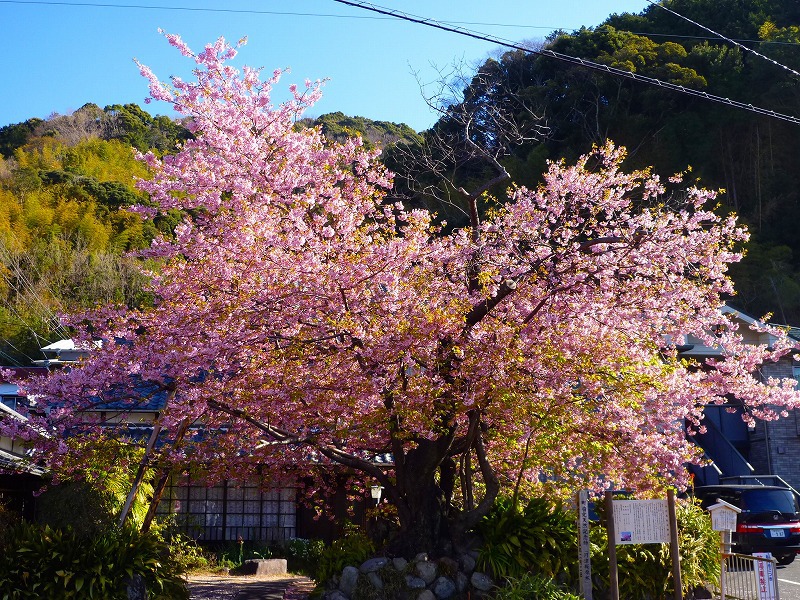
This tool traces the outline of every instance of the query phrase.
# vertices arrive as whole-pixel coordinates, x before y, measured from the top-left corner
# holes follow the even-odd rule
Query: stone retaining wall
[[[379,557],[371,559],[358,566],[346,566],[340,576],[329,583],[329,589],[325,592],[324,600],[358,600],[362,598],[379,598],[405,600],[447,600],[459,597],[480,597],[487,594],[496,585],[488,575],[475,571],[475,553],[462,555],[458,560],[446,558],[431,561],[426,554],[419,554],[410,562],[402,558]]]

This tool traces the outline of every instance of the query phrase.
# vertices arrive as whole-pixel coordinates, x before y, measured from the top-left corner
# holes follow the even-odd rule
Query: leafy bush
[[[9,539],[12,528],[20,521],[20,517],[2,503],[0,501],[0,551],[9,546]]]
[[[478,560],[478,567],[489,571],[498,579],[519,578],[530,571],[552,578],[563,576],[569,568],[573,567],[577,556],[576,527],[573,516],[561,508],[544,499],[534,498],[520,511],[508,498],[500,498],[495,504],[491,512],[482,520],[477,529],[483,541]]]
[[[494,600],[580,600],[580,597],[564,589],[549,578],[538,574],[529,573],[517,578],[509,579],[504,587],[500,588],[494,595]]]
[[[719,534],[712,530],[709,515],[696,504],[689,502],[677,502],[676,507],[679,539],[682,585],[685,592],[717,578],[719,574]],[[633,544],[616,546],[620,597],[632,600],[659,600],[672,597],[673,593],[669,544],[653,544],[643,545]],[[602,595],[607,594],[609,587],[608,535],[604,527],[594,527],[591,531],[592,553],[592,570],[595,589]]]
[[[293,538],[288,541],[285,548],[288,569],[290,572],[313,576],[325,547],[324,541],[316,539],[312,540],[300,538]]]
[[[351,528],[346,531],[344,536],[336,540],[321,552],[316,570],[313,574],[314,579],[320,584],[324,584],[335,576],[339,576],[346,565],[358,566],[373,554],[375,550],[374,546],[366,534],[356,528]]]
[[[153,535],[167,546],[172,562],[183,572],[209,568],[210,564],[208,558],[196,541],[177,528],[172,515],[165,519],[161,519],[156,522],[151,530]]]
[[[101,535],[103,531],[113,528],[117,520],[113,511],[113,498],[108,494],[103,493],[83,482],[65,482],[47,489],[37,500],[38,514],[38,522],[55,530],[72,529],[77,536],[90,538]]]
[[[229,541],[216,549],[216,563],[219,568],[223,569],[232,570],[241,566],[246,560],[253,559],[264,559],[271,558],[279,554],[278,549],[270,547],[268,543],[241,540],[238,542]]]
[[[92,539],[80,538],[72,529],[62,530],[22,523],[11,531],[9,547],[14,549],[0,555],[0,597],[10,600],[21,600],[45,598],[102,598],[106,600],[127,599],[127,583],[135,576],[143,576],[152,599],[188,599],[188,591],[182,578],[180,567],[172,560],[168,548],[153,535],[142,534],[131,528],[108,531]]]

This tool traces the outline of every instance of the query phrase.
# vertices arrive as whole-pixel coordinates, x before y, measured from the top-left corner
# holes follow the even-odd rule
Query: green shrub
[[[41,525],[46,525],[55,530],[64,530],[71,528],[77,535],[89,538],[101,535],[103,531],[113,528],[117,520],[113,512],[112,498],[109,494],[105,494],[83,482],[65,482],[58,485],[49,487],[37,500],[37,519]]]
[[[287,561],[287,567],[290,572],[304,574],[302,575],[313,576],[325,547],[324,542],[318,539],[313,540],[298,538],[293,538],[288,541],[284,549]]]
[[[21,517],[8,508],[0,501],[0,553],[4,548],[9,547],[9,541],[10,533],[14,526],[20,522]]]
[[[696,504],[686,501],[675,504],[678,526],[682,585],[684,593],[717,578],[719,574],[719,534],[711,529],[710,516]],[[624,544],[616,547],[620,598],[631,600],[660,600],[673,597],[672,567],[669,544],[628,545]],[[609,587],[609,569],[607,532],[604,527],[597,526],[591,529],[592,555],[592,571],[595,590],[601,595],[607,595]]]
[[[178,530],[165,530],[156,526],[153,531],[154,535],[166,545],[172,562],[178,567],[181,572],[187,572],[197,570],[203,570],[209,568],[210,564],[208,558],[196,541]]]
[[[9,600],[21,600],[45,598],[100,598],[104,600],[126,599],[128,581],[136,575],[143,576],[152,599],[188,599],[188,591],[181,575],[181,568],[172,560],[168,548],[155,535],[141,534],[133,529],[110,530],[90,539],[79,536],[71,529],[61,531],[50,527],[22,523],[11,530],[9,547],[13,550],[0,555],[0,597]]]
[[[169,547],[171,555],[175,557],[177,563],[186,564],[186,571],[207,566],[208,558],[196,540],[185,533],[176,515],[171,514],[157,516],[151,526],[150,532]]]
[[[246,560],[255,559],[264,559],[276,557],[281,554],[279,547],[271,547],[267,542],[251,541],[242,540],[238,542],[230,541],[221,546],[216,549],[216,563],[219,568],[223,569],[232,570],[241,566]]]
[[[534,498],[520,511],[508,498],[500,498],[495,504],[491,512],[482,520],[477,529],[483,541],[478,560],[478,568],[491,572],[498,579],[518,578],[529,572],[541,574],[551,578],[563,577],[570,568],[575,568],[577,552],[577,534],[574,516],[561,508],[544,499]]]
[[[93,482],[81,481],[66,481],[59,484],[49,486],[37,500],[37,521],[54,529],[72,528],[79,535],[89,538],[99,536],[105,531],[115,527],[132,483],[127,473],[115,467],[109,465],[101,482],[97,477]],[[140,526],[149,507],[148,496],[152,494],[152,485],[145,480],[139,487],[129,512],[129,520],[135,525]]]
[[[373,554],[375,549],[367,534],[356,528],[347,529],[344,536],[336,540],[321,552],[316,570],[312,577],[322,586],[333,577],[340,575],[345,566],[351,565],[358,566]]]
[[[529,573],[517,578],[508,579],[505,586],[497,590],[494,596],[494,600],[580,600],[580,597],[572,593],[555,583],[552,579],[538,574]]]

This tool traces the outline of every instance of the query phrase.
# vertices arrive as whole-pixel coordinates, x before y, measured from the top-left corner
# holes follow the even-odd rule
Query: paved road
[[[778,566],[777,573],[779,584],[779,591],[781,600],[800,600],[800,557],[797,557],[793,563],[787,566]]]

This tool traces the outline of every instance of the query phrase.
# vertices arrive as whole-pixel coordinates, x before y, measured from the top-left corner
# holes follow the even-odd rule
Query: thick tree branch
[[[475,441],[475,450],[485,487],[485,493],[478,506],[471,510],[463,512],[458,518],[459,525],[465,531],[470,529],[477,525],[481,518],[488,514],[500,490],[500,483],[488,459],[483,441],[482,436],[478,435]]]
[[[394,485],[383,469],[370,461],[346,452],[332,444],[323,443],[315,436],[298,436],[287,431],[275,427],[261,421],[248,414],[243,410],[227,406],[215,400],[211,400],[207,402],[209,407],[224,413],[241,419],[257,428],[266,434],[284,443],[291,443],[315,448],[324,456],[335,462],[362,472],[377,479],[386,490],[393,503],[397,501],[397,493]]]
[[[490,311],[507,297],[512,294],[517,287],[517,278],[504,280],[500,285],[495,295],[475,305],[466,315],[465,320],[464,332],[466,332],[480,322]]]

